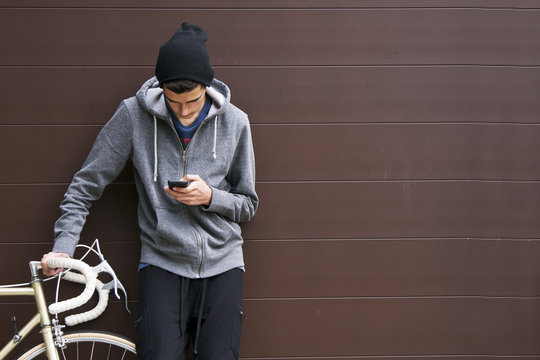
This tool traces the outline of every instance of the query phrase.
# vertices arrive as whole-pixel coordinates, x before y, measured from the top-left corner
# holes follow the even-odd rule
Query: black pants
[[[140,281],[139,316],[136,323],[137,329],[137,351],[139,359],[152,360],[183,360],[187,358],[188,346],[192,343],[196,360],[220,359],[218,360],[238,359],[243,315],[242,309],[243,271],[239,269],[233,269],[217,276],[205,279],[187,279],[153,266],[148,266],[140,271]]]

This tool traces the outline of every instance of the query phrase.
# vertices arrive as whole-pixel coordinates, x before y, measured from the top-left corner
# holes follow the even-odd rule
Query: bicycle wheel
[[[135,345],[132,341],[118,335],[109,333],[93,331],[77,332],[66,334],[63,336],[66,341],[66,349],[58,349],[60,359],[65,360],[69,360],[86,359],[91,360],[96,359],[105,360],[128,360],[137,359]],[[22,360],[27,360],[36,359],[43,360],[47,359],[44,343],[40,343],[26,352],[17,359]]]

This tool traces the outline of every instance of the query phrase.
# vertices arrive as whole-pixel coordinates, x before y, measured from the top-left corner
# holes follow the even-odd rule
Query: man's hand
[[[50,252],[42,256],[41,263],[42,268],[44,276],[53,276],[59,273],[65,269],[59,268],[52,268],[52,269],[48,267],[46,261],[51,258],[55,257],[70,258],[70,256],[64,253],[60,253]]]
[[[187,205],[210,205],[212,198],[212,189],[207,185],[205,181],[201,179],[198,175],[186,175],[183,179],[191,182],[188,187],[185,188],[175,187],[171,189],[167,186],[163,189],[173,198],[179,202],[183,203]]]

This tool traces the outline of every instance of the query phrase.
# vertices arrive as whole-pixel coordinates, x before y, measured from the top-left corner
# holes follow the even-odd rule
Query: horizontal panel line
[[[490,357],[496,359],[513,359],[517,358],[522,359],[539,358],[540,354],[517,355],[507,354],[503,355],[487,354],[451,354],[453,355],[445,354],[436,354],[422,355],[411,354],[407,355],[351,355],[345,356],[341,355],[337,356],[292,356],[270,357],[241,357],[242,360],[304,360],[317,359],[321,360],[328,359],[399,359],[438,358],[443,359],[452,358],[483,358]]]
[[[275,65],[270,64],[262,65],[229,65],[223,64],[221,65],[211,65],[215,69],[294,69],[303,68],[307,69],[361,68],[505,68],[528,69],[540,69],[540,64],[357,64],[353,65],[349,64],[318,65],[319,64],[301,65],[283,65],[285,64]],[[64,64],[50,65],[38,65],[2,64],[0,69],[4,68],[9,69],[17,68],[26,69],[154,69],[155,65],[146,65],[142,64],[138,65],[99,65],[95,64],[89,65],[68,65]]]
[[[251,127],[265,126],[263,127],[274,126],[289,126],[293,127],[310,126],[326,126],[324,127],[333,126],[382,126],[380,127],[409,125],[414,126],[445,126],[443,125],[469,126],[538,126],[540,123],[530,122],[503,122],[481,121],[473,121],[465,122],[461,121],[435,122],[390,122],[387,121],[383,122],[329,122],[319,123],[315,122],[311,123],[278,123],[280,122],[272,123],[251,123]],[[44,127],[48,125],[40,125]],[[26,126],[25,124],[20,126]],[[13,126],[18,126],[14,124]]]
[[[336,356],[300,356],[264,357],[241,357],[242,360],[305,360],[316,359],[320,360],[329,359],[382,359],[380,360],[389,359],[411,359],[434,358],[446,359],[449,358],[487,358],[485,357],[496,359],[524,359],[539,358],[540,354],[536,355],[532,354],[528,355],[515,355],[507,354],[503,355],[485,354],[473,354],[469,355],[465,354],[441,355],[437,354],[421,355],[414,355],[409,355],[357,355],[342,356],[344,355]]]
[[[326,301],[365,300],[470,300],[536,300],[540,300],[540,296],[493,296],[471,295],[459,296],[454,296],[361,296],[339,297],[292,297],[260,298],[243,298],[243,301],[254,302],[258,302],[263,301],[267,302],[280,301]],[[0,304],[34,304],[34,302],[26,300],[19,302],[5,302],[1,300],[3,298],[10,298],[14,297],[29,298],[28,296],[14,295],[0,296]],[[125,300],[119,300],[111,299],[108,303],[114,303],[123,304]],[[139,300],[128,300],[128,303],[137,303]],[[88,304],[96,303],[96,300],[90,300]]]
[[[244,238],[245,243],[261,243],[266,242],[270,243],[303,242],[335,242],[339,241],[344,242],[370,242],[393,241],[398,241],[402,242],[413,241],[438,242],[447,241],[459,241],[482,242],[536,242],[540,241],[540,238],[525,238],[503,237],[479,237],[474,237],[389,237],[385,237],[377,238],[373,237],[367,238],[296,238],[270,239],[256,239]],[[0,246],[31,245],[35,245],[40,246],[45,244],[52,243],[52,240],[48,240],[41,242],[23,242],[25,241],[18,242],[8,241],[6,242],[0,241]],[[112,245],[123,244],[129,245],[140,242],[138,239],[131,241],[123,241],[119,242],[111,241],[103,241],[104,244]]]
[[[53,242],[52,237],[50,240],[46,240],[42,242],[23,242],[25,241],[17,242],[10,241],[8,242],[1,242],[0,240],[0,246],[15,246],[26,245],[24,246],[33,245],[38,245],[38,246],[51,244],[51,246]],[[122,244],[131,245],[134,243],[138,243],[139,242],[138,238],[137,240],[129,241],[106,241],[100,240],[100,244],[105,244],[105,246]],[[81,241],[78,243],[82,244],[91,243],[91,241]],[[38,260],[40,259],[35,259]]]
[[[434,241],[479,241],[486,242],[490,241],[503,242],[535,242],[540,241],[540,238],[521,238],[499,237],[396,237],[390,238],[386,237],[382,238],[376,238],[372,237],[370,238],[310,238],[266,239],[253,239],[245,238],[245,242],[317,242],[346,241],[354,242],[357,241],[361,242],[378,241],[427,241],[425,242]]]
[[[87,10],[114,11],[180,11],[184,10],[197,11],[393,11],[397,10],[410,11],[420,10],[424,11],[467,10],[496,11],[535,11],[540,10],[540,8],[531,7],[487,6],[428,6],[430,7],[422,6],[368,6],[364,7],[360,6],[353,7],[349,6],[335,7],[320,7],[278,7],[274,8],[268,7],[191,7],[187,6],[179,7],[135,7],[121,7],[113,6],[109,7],[99,6],[94,7],[88,6],[81,7],[73,6],[1,6],[0,9],[21,10],[64,10],[68,11],[73,10],[83,11]]]
[[[483,237],[405,237],[357,238],[294,238],[272,239],[256,239],[244,238],[245,243],[281,243],[310,242],[381,242],[385,241],[389,242],[394,241],[406,242],[411,241],[433,242],[454,241],[481,242],[539,242],[540,238],[487,237],[481,238]],[[48,240],[41,242],[18,242],[8,241],[6,242],[0,241],[0,246],[26,246],[30,245],[43,246],[41,245],[52,243],[52,240]],[[138,240],[117,242],[113,241],[105,241],[102,243],[109,245],[115,245],[122,244],[131,245],[140,241]]]
[[[384,237],[378,238],[374,237],[366,238],[296,238],[270,239],[255,239],[243,238],[247,242],[325,242],[336,241],[353,242],[357,241],[361,242],[378,241],[451,241],[479,241],[486,242],[490,241],[503,242],[536,242],[540,241],[540,238],[526,238],[504,237],[480,237],[476,236],[474,237]],[[46,241],[40,242],[18,242],[8,241],[6,242],[0,241],[0,245],[42,245],[52,241]],[[140,240],[134,240],[132,241],[104,241],[103,243],[108,245],[115,244],[131,244]]]
[[[28,183],[24,183],[20,182],[22,183],[0,183],[0,186],[66,186],[70,185],[70,182],[50,182]],[[133,185],[136,183],[132,182],[114,182],[109,185]]]
[[[474,126],[518,126],[522,127],[531,126],[540,126],[540,122],[506,122],[478,121],[470,121],[466,122],[460,121],[432,122],[392,122],[388,121],[380,122],[333,122],[289,123],[282,123],[278,122],[272,123],[251,123],[251,127],[269,127],[273,126],[280,127],[284,126],[297,127],[329,127],[333,126],[337,127],[354,126],[377,126],[381,127],[398,126]],[[101,128],[105,125],[104,123],[86,124],[51,124],[29,123],[2,123],[0,127],[10,128],[41,127],[47,127],[54,128],[58,127],[67,128]]]
[[[412,295],[410,296],[354,296],[332,297],[279,297],[271,298],[273,297],[259,298],[244,298],[243,301],[333,301],[356,300],[415,300],[495,300],[540,300],[540,296],[504,296],[482,295],[435,295],[431,296],[427,295],[416,296]]]
[[[14,128],[21,127],[21,128],[30,127],[34,128],[37,127],[49,127],[54,128],[59,127],[70,128],[68,127],[79,128],[100,128],[104,126],[105,125],[104,123],[98,124],[100,123],[92,124],[36,124],[29,123],[25,124],[20,124],[17,123],[13,124],[0,124],[0,127],[10,128],[10,127]],[[121,101],[119,98],[119,102]]]
[[[26,299],[31,299],[31,296],[11,295],[7,295],[5,296],[0,296],[0,302],[3,306],[8,305],[35,305],[35,301],[30,301]],[[20,302],[10,301],[3,301],[2,298],[16,298],[14,297],[25,298],[25,300]],[[108,300],[108,304],[116,303],[117,304],[124,304],[125,302],[123,299],[119,300],[114,299],[112,297]],[[138,300],[128,300],[128,304],[136,305],[138,302]],[[90,300],[86,303],[90,305],[97,303],[97,301],[95,300]],[[48,304],[52,304],[54,302],[49,300]],[[85,305],[84,303],[81,307]]]
[[[521,180],[507,179],[375,179],[373,180],[284,180],[266,181],[264,180],[256,181],[256,184],[338,184],[371,183],[504,183],[527,184],[539,184],[540,180],[532,179]]]
[[[540,180],[533,180],[495,179],[385,179],[363,180],[333,180],[275,180],[270,181],[266,180],[256,181],[256,184],[262,185],[277,184],[285,185],[300,184],[374,184],[401,183],[405,184],[426,183],[489,183],[512,184],[540,184]],[[18,183],[12,182],[7,183],[0,183],[0,186],[65,186],[70,184],[70,182],[22,182]],[[110,185],[134,185],[135,183],[131,181],[124,182],[114,182]]]
[[[520,184],[522,185],[527,184],[533,185],[540,184],[540,180],[505,180],[473,179],[408,179],[384,180],[379,180],[296,180],[259,181],[255,181],[257,185],[287,185],[308,184],[312,185],[319,184],[393,184],[391,183],[401,184],[440,183],[479,183]],[[23,182],[17,183],[12,182],[8,183],[0,183],[0,187],[4,186],[68,186],[71,182]],[[124,182],[114,182],[109,185],[135,185],[135,183],[130,181]]]

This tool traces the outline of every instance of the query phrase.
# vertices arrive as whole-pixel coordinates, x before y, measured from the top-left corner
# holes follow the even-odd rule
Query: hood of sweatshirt
[[[159,87],[159,81],[154,77],[145,82],[137,92],[136,97],[140,105],[149,113],[159,119],[166,120],[170,119],[167,111],[162,88]],[[212,107],[205,121],[217,115],[218,116],[230,102],[230,89],[222,82],[216,79],[214,79],[209,87],[206,87],[207,94],[212,98],[213,102]]]
[[[158,148],[158,133],[157,118],[168,122],[172,121],[167,110],[163,93],[163,89],[159,87],[159,82],[155,76],[144,83],[136,94],[137,100],[143,109],[144,109],[153,116],[154,124],[154,170],[153,181],[157,182],[158,163],[159,159]],[[212,155],[215,160],[217,157],[217,123],[220,113],[224,112],[226,107],[230,104],[230,89],[221,81],[214,79],[209,87],[206,87],[206,92],[212,100],[212,105],[206,119],[204,119],[203,124],[213,118],[214,120],[214,134]]]

